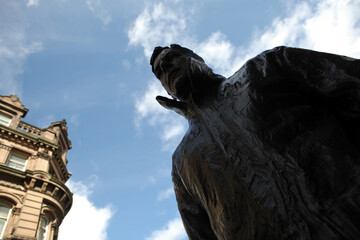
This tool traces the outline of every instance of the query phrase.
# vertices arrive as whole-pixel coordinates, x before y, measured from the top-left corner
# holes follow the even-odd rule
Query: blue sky
[[[171,155],[187,128],[187,123],[179,116],[160,107],[154,99],[156,95],[167,95],[152,74],[148,61],[154,46],[179,43],[192,49],[204,58],[214,71],[229,77],[248,59],[265,50],[281,45],[286,45],[330,52],[360,58],[360,0],[310,0],[306,1],[284,0],[200,0],[196,1],[184,0],[84,0],[80,1],[62,0],[0,0],[0,95],[17,94],[25,106],[30,110],[24,121],[45,128],[52,122],[66,118],[73,147],[68,154],[68,169],[73,175],[67,184],[74,193],[74,205],[60,228],[59,240],[87,239],[92,240],[138,240],[180,240],[187,239],[180,221],[171,182]]]

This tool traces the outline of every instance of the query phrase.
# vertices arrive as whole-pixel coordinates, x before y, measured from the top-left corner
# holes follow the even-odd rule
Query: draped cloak
[[[358,239],[360,235],[360,164],[360,61],[349,57],[294,48],[278,47],[267,51],[251,59],[231,77],[224,80],[215,95],[200,104],[192,102],[188,103],[189,115],[188,114],[189,128],[173,155],[173,164],[172,175],[179,211],[190,240],[287,239]]]

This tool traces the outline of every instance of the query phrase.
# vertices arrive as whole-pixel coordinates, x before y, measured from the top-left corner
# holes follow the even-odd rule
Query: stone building
[[[21,120],[28,112],[17,96],[0,96],[0,239],[5,240],[56,240],[60,224],[72,206],[72,194],[65,185],[66,180],[71,176],[67,170],[67,152],[71,147],[71,142],[68,138],[66,120],[52,123],[48,128],[41,129]]]

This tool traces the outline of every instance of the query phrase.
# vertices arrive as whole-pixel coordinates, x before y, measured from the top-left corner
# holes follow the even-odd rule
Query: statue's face
[[[187,74],[186,66],[187,56],[175,50],[171,49],[165,49],[158,55],[154,62],[154,74],[161,82],[166,91],[172,96],[180,100],[185,101],[189,99],[190,94],[191,90],[191,86],[189,78]]]

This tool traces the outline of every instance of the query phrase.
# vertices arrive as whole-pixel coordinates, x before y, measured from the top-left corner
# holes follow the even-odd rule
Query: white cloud
[[[169,188],[159,193],[157,197],[157,201],[162,201],[168,199],[172,196],[174,196],[174,190],[173,188]]]
[[[203,57],[208,65],[213,66],[213,70],[226,75],[232,73],[228,73],[231,68],[233,57],[235,47],[234,47],[232,43],[227,40],[225,35],[220,32],[215,32],[210,35],[210,37],[203,42],[198,43],[195,50],[199,55]]]
[[[193,13],[195,13],[190,8],[184,9],[176,4],[180,1],[166,1],[157,3],[152,6],[148,5],[144,10],[137,18],[128,32],[130,46],[142,45],[145,57],[149,59],[151,55],[153,48],[158,45],[168,45],[175,42],[185,45],[196,50],[210,65],[217,66],[215,69],[221,72],[228,72],[230,68],[233,49],[233,45],[227,40],[225,35],[219,32],[214,33],[204,42],[198,43],[189,35],[187,27]],[[160,127],[160,137],[163,143],[163,150],[171,150],[175,147],[186,130],[187,126],[186,121],[171,111],[166,110],[158,104],[155,99],[156,95],[167,96],[166,92],[162,87],[157,80],[151,80],[144,94],[137,94],[135,105],[136,111],[136,115],[135,124],[139,130],[145,119],[152,127]]]
[[[39,4],[39,0],[28,0],[27,7],[36,6],[40,5]]]
[[[176,42],[178,43],[189,42],[190,36],[184,32],[187,28],[187,22],[189,21],[191,14],[185,11],[178,5],[179,1],[172,0],[155,3],[152,5],[147,5],[143,11],[134,22],[128,32],[129,46],[133,46],[142,45],[146,59],[149,59],[154,47],[158,45],[167,45]],[[149,124],[155,127],[160,127],[160,137],[163,143],[163,150],[173,149],[185,131],[186,127],[185,121],[170,111],[168,111],[161,107],[155,99],[156,95],[167,96],[166,92],[156,80],[152,80],[148,85],[146,92],[142,94],[137,94],[135,103],[136,115],[135,124],[139,130],[144,120],[147,120]]]
[[[153,126],[157,120],[157,119],[162,118],[161,116],[166,114],[168,112],[164,109],[156,102],[155,97],[158,95],[165,95],[167,94],[165,90],[155,81],[157,80],[153,80],[149,82],[147,86],[147,90],[145,94],[136,94],[135,105],[137,114],[140,119],[139,120],[146,117],[151,116],[151,117],[150,121]],[[139,124],[139,121],[135,123]]]
[[[176,145],[186,129],[186,122],[176,114],[163,108],[154,98],[159,95],[164,96],[168,95],[166,92],[156,80],[151,80],[148,84],[146,92],[143,94],[135,94],[135,105],[136,113],[135,124],[138,130],[140,130],[144,120],[147,120],[150,125],[154,127],[160,127],[159,135],[163,143],[163,150],[173,149]]]
[[[180,218],[175,218],[177,219],[170,220],[165,227],[161,230],[156,230],[150,235],[151,236],[146,238],[146,240],[183,240],[187,239],[187,236]]]
[[[313,16],[306,20],[304,28],[306,34],[304,39],[301,39],[301,44],[308,48],[345,55],[349,55],[355,57],[360,58],[360,1],[356,0],[344,0],[340,1],[332,0],[328,0],[322,1],[316,6]]]
[[[359,58],[360,56],[360,27],[359,23],[360,19],[360,1],[352,0],[345,0],[341,1],[331,0],[314,1],[303,2],[289,7],[289,16],[282,19],[277,18],[272,23],[265,31],[255,33],[253,38],[249,45],[239,47],[237,51],[237,57],[233,62],[233,72],[237,70],[246,60],[256,55],[265,50],[281,45],[285,45],[327,52]]]
[[[0,94],[8,95],[13,94],[21,95],[21,85],[17,78],[23,71],[24,64],[29,55],[42,50],[42,42],[28,42],[26,38],[24,26],[25,26],[21,19],[21,6],[14,1],[4,1],[1,6],[0,17],[0,39]]]
[[[23,71],[23,66],[28,56],[32,53],[39,52],[42,48],[42,44],[39,42],[26,43],[25,37],[21,31],[14,30],[14,31],[4,33],[3,29],[0,29],[0,91],[6,93],[6,95],[12,94],[16,94],[21,95],[21,85],[16,79]]]
[[[104,7],[101,1],[102,0],[86,0],[87,5],[88,7],[93,13],[96,17],[96,18],[100,19],[105,26],[111,22],[112,21],[112,17]]]
[[[163,133],[162,138],[164,141],[168,141],[172,139],[181,136],[183,132],[184,134],[185,128],[185,127],[182,123],[182,122],[175,121],[175,119],[173,120],[171,120],[171,124],[167,125],[164,126],[164,135]]]
[[[70,211],[63,221],[60,227],[59,232],[59,240],[75,240],[79,239],[94,240],[107,240],[107,233],[106,231],[110,220],[113,214],[113,209],[110,205],[103,207],[99,207],[95,206],[93,202],[90,201],[91,191],[92,184],[86,185],[81,182],[76,182],[69,180],[67,183],[67,185],[74,194],[73,197],[73,205]]]
[[[188,16],[183,11],[177,4],[178,1],[167,1],[165,2],[160,2],[156,3],[152,6],[148,5],[134,22],[128,32],[129,44],[131,46],[141,45],[144,49],[144,54],[148,59],[151,55],[152,51],[156,44],[162,44],[167,45],[176,42],[180,39],[184,39],[183,35],[187,25]]]

